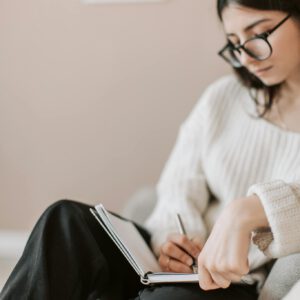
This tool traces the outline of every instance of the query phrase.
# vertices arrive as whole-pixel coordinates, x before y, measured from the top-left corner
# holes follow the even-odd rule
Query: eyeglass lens
[[[249,40],[249,41],[245,43],[244,48],[246,48],[249,54],[255,58],[259,60],[262,60],[268,58],[271,53],[271,49],[267,41],[261,38],[257,38],[255,39]]]
[[[268,42],[262,38],[255,38],[246,42],[243,47],[247,54],[254,58],[258,60],[263,60],[267,58],[271,55],[271,48]],[[241,54],[242,54],[241,50],[234,49],[229,47],[223,53],[223,54],[226,58],[234,67],[238,67],[242,66],[241,61]]]

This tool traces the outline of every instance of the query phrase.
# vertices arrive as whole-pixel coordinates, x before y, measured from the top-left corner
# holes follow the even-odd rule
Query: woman
[[[297,227],[300,221],[300,122],[299,116],[300,110],[300,1],[284,0],[218,0],[218,11],[227,39],[227,45],[218,53],[235,69],[236,77],[228,76],[209,86],[192,112],[181,127],[175,147],[165,167],[157,187],[159,199],[156,208],[145,224],[151,235],[151,245],[165,271],[190,272],[194,258],[198,260],[199,284],[185,284],[142,287],[137,276],[90,214],[86,205],[70,201],[60,201],[48,208],[34,228],[23,255],[2,291],[1,300],[12,299],[225,299],[257,299],[259,289],[266,276],[266,265],[272,259],[300,251],[300,238]],[[189,237],[176,234],[175,215],[178,211],[182,215]],[[251,281],[246,283],[241,280],[245,274],[249,274]],[[252,236],[259,249],[251,242]],[[140,228],[146,239],[148,234]],[[265,237],[272,237],[266,243]]]

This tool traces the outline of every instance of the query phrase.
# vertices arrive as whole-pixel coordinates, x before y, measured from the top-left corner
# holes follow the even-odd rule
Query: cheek
[[[282,41],[275,41],[272,43],[271,43],[273,51],[271,58],[277,62],[284,61],[287,56],[288,58],[291,48],[289,45],[290,45],[290,40],[289,42],[281,40]]]
[[[285,81],[289,76],[291,74],[295,71],[295,68],[300,68],[300,39],[296,40],[293,40],[289,38],[288,41],[280,41],[280,43],[272,43],[273,52],[266,65],[272,65],[273,69],[265,76],[260,78],[263,83],[268,86],[277,84]]]
[[[290,73],[295,71],[295,68],[299,68],[300,64],[300,43],[298,44],[294,43],[292,46],[290,42],[290,44],[283,44],[279,46],[273,54],[271,58],[274,66],[279,74],[277,75],[281,75],[285,77],[289,75]]]
[[[259,78],[266,86],[270,86],[278,84],[284,82],[285,80],[288,76],[287,74],[288,74],[287,70],[284,68],[286,67],[285,64],[279,63],[277,63],[275,59],[271,61],[270,62],[270,66],[271,64],[273,68],[267,73],[263,75],[259,76]]]
[[[299,66],[300,60],[300,29],[291,28],[287,33],[276,40],[270,40],[273,50],[272,56],[270,58],[275,67],[276,66],[283,70],[281,71],[287,70],[285,71],[291,70],[295,68],[295,66]]]

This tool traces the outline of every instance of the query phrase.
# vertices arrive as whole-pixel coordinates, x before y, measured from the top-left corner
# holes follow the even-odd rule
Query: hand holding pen
[[[183,222],[179,213],[176,214],[177,218],[177,222],[180,234],[186,236],[187,236],[187,235]],[[197,258],[192,257],[193,261],[193,263],[191,267],[192,267],[193,273],[198,273],[197,262]]]
[[[169,236],[167,241],[160,247],[159,263],[163,270],[167,272],[185,273],[189,273],[193,272],[192,266],[199,254],[203,246],[199,240],[197,239],[190,240],[186,235],[179,232],[180,233],[174,233]]]

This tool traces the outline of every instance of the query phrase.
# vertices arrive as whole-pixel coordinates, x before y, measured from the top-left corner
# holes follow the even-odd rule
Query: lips
[[[253,71],[254,74],[259,75],[264,73],[272,68],[272,66],[270,66],[268,67],[256,70]]]

